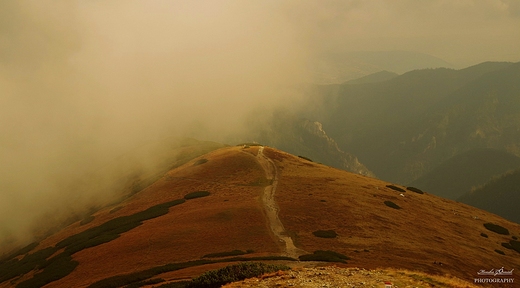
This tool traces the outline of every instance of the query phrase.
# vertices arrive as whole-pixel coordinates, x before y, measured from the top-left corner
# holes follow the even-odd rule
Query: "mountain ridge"
[[[3,258],[0,264],[26,271],[14,277],[0,273],[0,287],[24,287],[36,281],[50,281],[51,286],[119,287],[143,280],[160,278],[162,283],[182,280],[237,261],[279,261],[290,264],[295,262],[285,256],[286,242],[281,240],[270,228],[265,202],[262,197],[268,187],[277,186],[273,197],[278,210],[277,214],[284,228],[284,237],[290,237],[301,253],[314,253],[319,250],[328,250],[348,257],[346,266],[368,268],[386,267],[417,270],[437,275],[451,274],[462,279],[472,279],[482,267],[519,266],[517,251],[503,248],[499,243],[505,243],[520,235],[520,226],[482,210],[424,193],[413,192],[387,182],[318,164],[272,148],[261,146],[242,145],[222,148],[195,158],[167,172],[162,178],[120,203],[97,210],[89,222],[78,221],[23,251],[11,259]],[[503,235],[487,230],[483,224],[490,222],[507,229],[510,235]],[[56,255],[36,262],[26,270],[19,263],[32,263],[44,255],[45,250]],[[68,274],[52,279],[48,278],[57,267]],[[233,251],[240,251],[239,256],[228,256]],[[266,165],[274,165],[274,170],[266,170]],[[206,255],[223,255],[214,259]],[[390,201],[400,208],[391,207]]]
[[[384,82],[353,85],[338,85],[318,86],[315,91],[306,113],[307,117],[323,123],[323,127],[343,151],[353,154],[376,175],[386,180],[399,183],[409,183],[454,155],[475,148],[487,148],[502,149],[519,156],[519,151],[514,132],[517,128],[518,104],[515,99],[519,90],[517,86],[520,78],[518,71],[519,63],[499,62],[487,62],[460,70],[442,68],[411,71]],[[476,115],[482,115],[479,119]]]

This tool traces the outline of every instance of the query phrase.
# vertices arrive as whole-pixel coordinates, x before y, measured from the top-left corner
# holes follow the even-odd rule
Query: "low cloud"
[[[245,3],[234,1],[79,1],[2,1],[0,7],[0,163],[0,242],[31,238],[35,226],[41,225],[43,214],[50,222],[62,220],[70,213],[79,213],[86,207],[100,203],[115,185],[109,178],[90,183],[84,178],[116,158],[142,145],[168,137],[186,135],[215,140],[224,139],[230,135],[248,132],[242,121],[255,108],[289,104],[293,99],[287,87],[305,81],[304,50],[297,42],[297,38],[274,2]],[[139,159],[144,163],[150,159]]]

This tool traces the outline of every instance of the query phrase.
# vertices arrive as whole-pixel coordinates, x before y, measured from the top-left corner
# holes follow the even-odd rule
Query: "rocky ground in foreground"
[[[401,270],[369,270],[354,268],[341,268],[333,266],[327,267],[305,268],[297,268],[287,271],[282,271],[257,278],[253,278],[242,281],[229,284],[223,287],[229,288],[258,287],[377,287],[385,287],[385,282],[391,282],[394,287],[455,287],[459,288],[466,287],[480,287],[456,278],[429,275],[424,273]]]

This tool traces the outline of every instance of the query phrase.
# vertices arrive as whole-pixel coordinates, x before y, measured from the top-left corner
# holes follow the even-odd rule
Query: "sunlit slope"
[[[295,238],[295,243],[307,251],[326,249],[342,253],[352,258],[349,264],[359,267],[391,267],[425,271],[432,273],[449,274],[470,280],[483,267],[520,267],[520,252],[504,248],[501,244],[520,236],[520,225],[508,221],[493,214],[459,203],[429,194],[421,194],[410,191],[402,192],[386,187],[389,183],[298,159],[291,155],[271,150],[271,156],[280,167],[281,173],[277,199],[281,209],[280,214],[281,220]],[[484,228],[484,223],[493,223],[507,228],[510,235],[500,235]],[[333,230],[338,235],[334,238],[318,238],[312,233],[319,230]],[[401,209],[395,209],[385,205],[385,201],[390,201],[398,205]],[[498,254],[495,250],[501,250],[505,255]],[[487,234],[487,238],[480,233]]]
[[[236,261],[257,260],[266,261],[283,260],[290,265],[297,264],[288,257],[285,235],[289,235],[296,248],[292,256],[310,254],[317,250],[330,250],[351,258],[341,265],[369,268],[382,267],[403,268],[438,274],[451,274],[470,281],[480,269],[520,267],[519,253],[500,245],[520,236],[520,226],[478,209],[434,196],[410,191],[400,192],[386,186],[390,183],[328,167],[270,148],[236,146],[223,148],[199,157],[171,170],[151,185],[122,202],[94,213],[90,221],[76,222],[14,257],[3,258],[2,268],[10,268],[11,274],[0,268],[0,287],[30,287],[37,283],[50,283],[45,287],[118,287],[145,280],[154,280],[162,283],[189,278]],[[275,208],[282,226],[282,236],[274,232],[268,209]],[[483,224],[489,222],[508,229],[509,235],[501,235],[486,229]],[[263,194],[275,187],[274,202],[268,208]],[[401,208],[397,210],[386,205],[384,201],[390,201]],[[14,267],[21,272],[13,276]],[[496,253],[495,249],[503,251],[504,255]],[[24,270],[34,262],[40,263]],[[322,236],[336,236],[332,238],[317,237]],[[17,265],[24,261],[30,264]]]

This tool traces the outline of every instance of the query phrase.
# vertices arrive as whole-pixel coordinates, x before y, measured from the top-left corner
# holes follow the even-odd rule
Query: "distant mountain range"
[[[354,155],[369,169],[382,179],[405,184],[410,183],[455,155],[477,148],[490,148],[507,151],[518,156],[520,152],[520,106],[520,63],[495,63],[489,62],[460,70],[455,70],[442,68],[412,71],[383,82],[372,82],[361,84],[326,85],[317,87],[311,99],[306,116],[322,123],[329,136],[337,142],[340,149]]]
[[[281,113],[273,117],[273,124],[256,138],[261,142],[295,154],[310,157],[314,160],[334,167],[405,185],[413,185],[445,198],[457,199],[496,176],[520,167],[520,63],[487,62],[459,70],[443,68],[416,70],[399,75],[385,70],[340,84],[314,86],[310,91],[306,109],[298,114]]]
[[[422,53],[407,51],[353,51],[341,53],[335,52],[324,53],[317,56],[312,69],[314,83],[321,84],[337,84],[356,79],[385,70],[394,73],[400,74],[414,70],[420,69],[446,67],[447,68],[453,68],[453,66],[445,61],[434,56]]]

